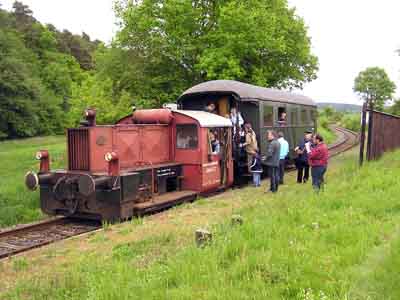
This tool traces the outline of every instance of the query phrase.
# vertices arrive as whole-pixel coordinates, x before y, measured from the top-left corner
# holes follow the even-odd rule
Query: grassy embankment
[[[46,149],[50,151],[51,163],[52,168],[60,167],[64,165],[65,157],[65,137],[44,137],[42,138],[35,138],[2,142],[0,144],[0,228],[20,223],[30,222],[42,218],[43,216],[39,208],[39,194],[30,192],[25,188],[24,181],[24,175],[28,170],[38,170],[38,161],[35,160],[35,153],[40,149]]]
[[[228,192],[224,195],[199,201],[191,205],[171,210],[163,214],[111,227],[90,237],[87,241],[69,241],[60,246],[52,245],[37,261],[30,258],[16,258],[2,265],[3,283],[10,282],[12,289],[5,299],[299,299],[399,299],[400,237],[400,205],[398,201],[400,168],[400,152],[389,154],[378,162],[367,164],[359,171],[355,151],[331,162],[326,190],[319,195],[314,194],[309,185],[295,185],[293,175],[287,179],[289,184],[276,195],[264,194],[262,189],[248,188]],[[193,229],[200,226],[209,227],[214,234],[214,239],[211,245],[202,249],[197,248],[193,242]],[[230,214],[241,214],[245,221],[243,226],[230,226]]]

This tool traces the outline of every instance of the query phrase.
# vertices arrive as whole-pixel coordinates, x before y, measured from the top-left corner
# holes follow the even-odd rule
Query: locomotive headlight
[[[35,157],[37,160],[41,160],[47,158],[48,158],[48,155],[49,157],[48,151],[44,150],[40,150],[42,151],[38,151],[35,156]]]
[[[38,151],[35,156],[37,160],[41,160],[42,158],[42,153],[39,151]]]
[[[107,162],[110,162],[118,159],[118,155],[114,152],[110,152],[106,153],[104,157]]]
[[[106,153],[105,155],[105,159],[108,163],[109,162],[112,160],[112,154],[110,153]]]

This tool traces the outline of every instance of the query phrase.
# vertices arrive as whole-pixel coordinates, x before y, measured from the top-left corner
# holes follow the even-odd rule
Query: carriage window
[[[279,107],[278,110],[278,120],[277,122],[278,126],[287,126],[287,117],[286,108],[284,107]]]
[[[298,109],[295,107],[290,110],[290,121],[292,125],[297,125],[299,123],[298,120]]]
[[[302,108],[301,111],[301,120],[302,124],[309,124],[308,112],[306,108]]]
[[[176,128],[176,144],[178,149],[196,149],[198,146],[198,141],[197,126],[195,125],[190,124],[186,125],[177,125]]]
[[[272,106],[264,105],[263,108],[263,125],[266,126],[273,126],[273,108]]]

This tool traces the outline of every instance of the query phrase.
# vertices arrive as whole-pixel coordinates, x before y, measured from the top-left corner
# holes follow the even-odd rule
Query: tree
[[[358,93],[362,100],[366,102],[370,107],[371,105],[375,108],[382,110],[386,101],[391,100],[396,88],[395,83],[391,81],[385,70],[381,68],[377,67],[371,67],[359,73],[355,80],[353,90]]]
[[[400,99],[396,99],[398,100],[395,100],[393,105],[389,108],[389,113],[399,116],[400,116]]]
[[[178,0],[146,0],[140,1],[118,0],[116,11],[122,22],[122,29],[117,35],[116,46],[133,52],[137,70],[146,77],[142,82],[155,98],[164,93],[166,100],[175,100],[182,90],[205,80],[220,79],[233,79],[269,87],[302,87],[303,83],[316,79],[317,58],[311,54],[310,41],[303,20],[295,14],[295,10],[288,8],[287,0],[252,0],[244,1],[222,0],[215,1],[205,0],[184,1]],[[130,81],[138,81],[134,76]]]

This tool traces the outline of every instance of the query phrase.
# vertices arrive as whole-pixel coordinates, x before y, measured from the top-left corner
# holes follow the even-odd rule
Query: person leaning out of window
[[[211,151],[213,155],[217,155],[220,154],[220,143],[217,137],[217,132],[210,131],[209,134],[211,147]]]

